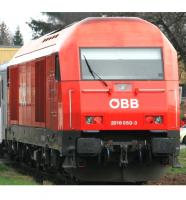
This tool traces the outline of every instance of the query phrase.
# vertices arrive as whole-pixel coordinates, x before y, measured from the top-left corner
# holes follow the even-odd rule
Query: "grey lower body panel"
[[[78,131],[75,132],[71,131],[54,131],[49,129],[41,128],[18,126],[15,125],[8,128],[6,132],[6,139],[9,140],[15,140],[15,141],[23,143],[42,147],[46,147],[57,150],[61,153],[62,153],[62,151],[64,156],[68,151],[69,144],[75,148],[76,138],[80,135]]]
[[[81,140],[83,139],[86,141],[93,140],[91,139],[87,140],[90,136],[94,135],[90,134],[88,138],[83,138],[81,139],[82,135],[80,131],[54,131],[49,129],[23,126],[11,125],[13,126],[8,127],[6,131],[6,136],[5,136],[7,140],[15,140],[15,141],[38,146],[45,147],[58,150],[62,153],[63,151],[63,155],[68,155],[68,152],[73,150],[78,149],[77,142],[78,139]],[[157,151],[157,153],[161,153],[161,151],[167,151],[168,149],[164,149],[161,147],[164,146],[165,147],[167,143],[167,148],[171,147],[171,151],[175,151],[176,154],[180,153],[179,152],[179,135],[178,131],[167,131],[167,134],[163,138],[157,137],[155,133],[150,136],[151,137],[153,150]],[[114,137],[117,134],[113,133],[110,137]],[[101,137],[101,135],[97,136],[94,137],[97,138]],[[122,136],[126,136],[125,131]],[[85,144],[81,145],[84,149]],[[128,134],[129,137],[133,134]],[[139,132],[138,137],[141,135]],[[105,140],[101,138],[100,138],[100,140]],[[135,139],[135,135],[133,139]],[[96,140],[98,139],[95,139],[92,141]],[[121,140],[123,140],[122,137]],[[131,140],[132,142],[132,137]]]
[[[54,149],[60,149],[60,148],[62,141],[62,135],[56,132],[50,131],[46,129],[40,128],[35,128],[19,126],[12,126],[7,133],[7,140],[15,140],[23,143],[35,145],[43,147],[47,146]]]

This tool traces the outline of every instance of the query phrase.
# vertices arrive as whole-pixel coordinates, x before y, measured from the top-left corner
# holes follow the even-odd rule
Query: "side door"
[[[57,55],[55,54],[48,57],[47,56],[46,62],[46,66],[47,70],[46,75],[47,80],[46,78],[47,93],[46,91],[47,104],[46,108],[47,128],[51,129],[52,130],[57,130],[58,124],[58,81],[56,80],[55,73],[56,57]]]

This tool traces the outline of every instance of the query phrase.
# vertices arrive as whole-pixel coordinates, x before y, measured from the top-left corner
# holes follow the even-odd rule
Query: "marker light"
[[[101,116],[86,116],[86,124],[101,124],[103,120],[103,117]]]
[[[115,91],[122,91],[127,92],[128,91],[132,91],[132,85],[130,84],[116,84],[114,85],[115,87]]]
[[[146,119],[145,117],[146,122],[150,124],[154,123],[154,119],[153,116],[146,116]]]
[[[155,124],[162,124],[163,122],[163,117],[161,116],[146,116],[145,119],[146,122],[150,124],[154,123]]]

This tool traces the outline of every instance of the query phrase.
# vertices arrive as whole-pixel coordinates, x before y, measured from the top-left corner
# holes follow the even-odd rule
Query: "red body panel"
[[[32,59],[23,64],[21,63],[16,64],[19,70],[20,84],[26,85],[26,104],[22,105],[19,102],[19,113],[18,124],[26,126],[43,127],[54,130],[179,130],[179,104],[178,73],[177,58],[176,51],[157,27],[143,20],[138,19],[120,18],[114,18],[106,19],[91,19],[85,20],[74,25],[61,32],[52,42],[48,41],[48,46],[56,42],[60,47],[58,50],[60,62],[61,78],[60,82],[55,80],[55,54],[44,56],[41,59],[45,60],[46,66],[46,98],[44,104],[46,104],[45,109],[46,120],[43,122],[35,122],[35,60]],[[164,80],[160,81],[107,81],[108,87],[104,86],[100,81],[81,81],[81,74],[79,48],[82,47],[157,47],[162,48],[163,61],[164,67]],[[139,108],[135,109],[124,108],[112,109],[109,105],[110,99],[138,99],[139,103]],[[29,48],[24,47],[18,54],[22,54],[44,48],[43,45],[47,48],[47,42],[43,44],[43,38],[35,42],[35,48],[31,44]],[[131,92],[119,92],[114,90],[114,83],[125,83],[133,85]],[[145,121],[145,117],[154,115],[163,116],[163,124],[149,124]],[[86,124],[85,120],[86,116],[100,116],[104,118],[101,124]],[[118,124],[114,125],[114,121],[132,121],[132,125],[123,125]],[[9,125],[14,123],[9,117]]]
[[[57,130],[58,128],[58,84],[56,80],[55,79],[55,64],[54,62],[55,56],[53,55],[49,57],[46,57],[46,70],[47,68],[46,75],[46,106],[46,127],[49,129],[53,130]]]

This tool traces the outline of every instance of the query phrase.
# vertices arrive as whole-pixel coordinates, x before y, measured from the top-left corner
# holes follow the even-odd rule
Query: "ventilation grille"
[[[46,38],[42,41],[43,43],[58,37],[59,34],[55,34],[57,35],[49,36],[51,37]]]

